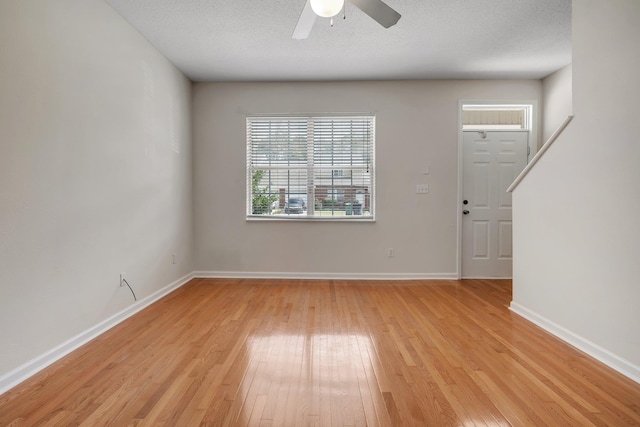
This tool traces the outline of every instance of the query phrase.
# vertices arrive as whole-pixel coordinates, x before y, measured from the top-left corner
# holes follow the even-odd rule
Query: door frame
[[[539,116],[537,100],[459,100],[458,105],[458,176],[456,212],[457,218],[457,249],[456,260],[457,280],[461,280],[462,276],[462,214],[463,206],[462,202],[463,180],[463,107],[468,105],[489,106],[525,106],[529,107],[530,137],[528,143],[529,151],[528,149],[527,164],[536,155],[539,144],[538,139]]]

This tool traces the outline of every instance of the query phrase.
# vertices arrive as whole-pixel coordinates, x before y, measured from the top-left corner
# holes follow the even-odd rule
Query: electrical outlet
[[[388,248],[387,256],[390,258],[394,257],[395,253],[395,252],[394,248]]]
[[[119,285],[120,287],[124,286],[125,281],[125,277],[126,273],[125,272],[121,272],[123,273],[120,273],[120,280]]]
[[[173,253],[172,256],[172,263],[175,264],[177,263],[177,258],[176,253]]]

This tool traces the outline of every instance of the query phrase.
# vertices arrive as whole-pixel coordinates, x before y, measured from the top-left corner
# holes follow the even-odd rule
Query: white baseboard
[[[250,278],[261,279],[305,279],[310,280],[314,279],[337,280],[443,280],[458,280],[457,273],[355,273],[318,273],[296,272],[254,272],[232,271],[195,271],[193,274],[195,278],[231,278],[246,279]]]
[[[0,377],[0,394],[2,394],[73,351],[150,305],[156,301],[177,289],[193,278],[193,273],[190,273],[148,296],[83,332],[73,337],[59,345],[1,376]]]
[[[510,310],[519,315],[566,342],[636,382],[640,383],[640,367],[621,357],[557,324],[529,309],[517,303],[512,301],[510,305]]]

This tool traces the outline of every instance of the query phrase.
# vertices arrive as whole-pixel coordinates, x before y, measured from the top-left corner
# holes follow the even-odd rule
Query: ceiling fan
[[[293,39],[305,39],[309,36],[317,16],[326,17],[331,18],[339,13],[344,7],[344,0],[307,0],[293,33]],[[381,0],[347,0],[349,1],[376,21],[385,28],[389,28],[397,23],[401,15]]]

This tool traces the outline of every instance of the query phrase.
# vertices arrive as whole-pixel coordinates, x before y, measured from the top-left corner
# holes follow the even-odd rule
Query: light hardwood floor
[[[415,281],[400,282],[196,279],[0,397],[0,425],[174,426],[223,425],[287,426],[446,426],[450,425],[531,426],[615,426],[640,425],[640,386],[548,334],[508,310],[511,294],[511,281],[467,280],[460,282]]]

